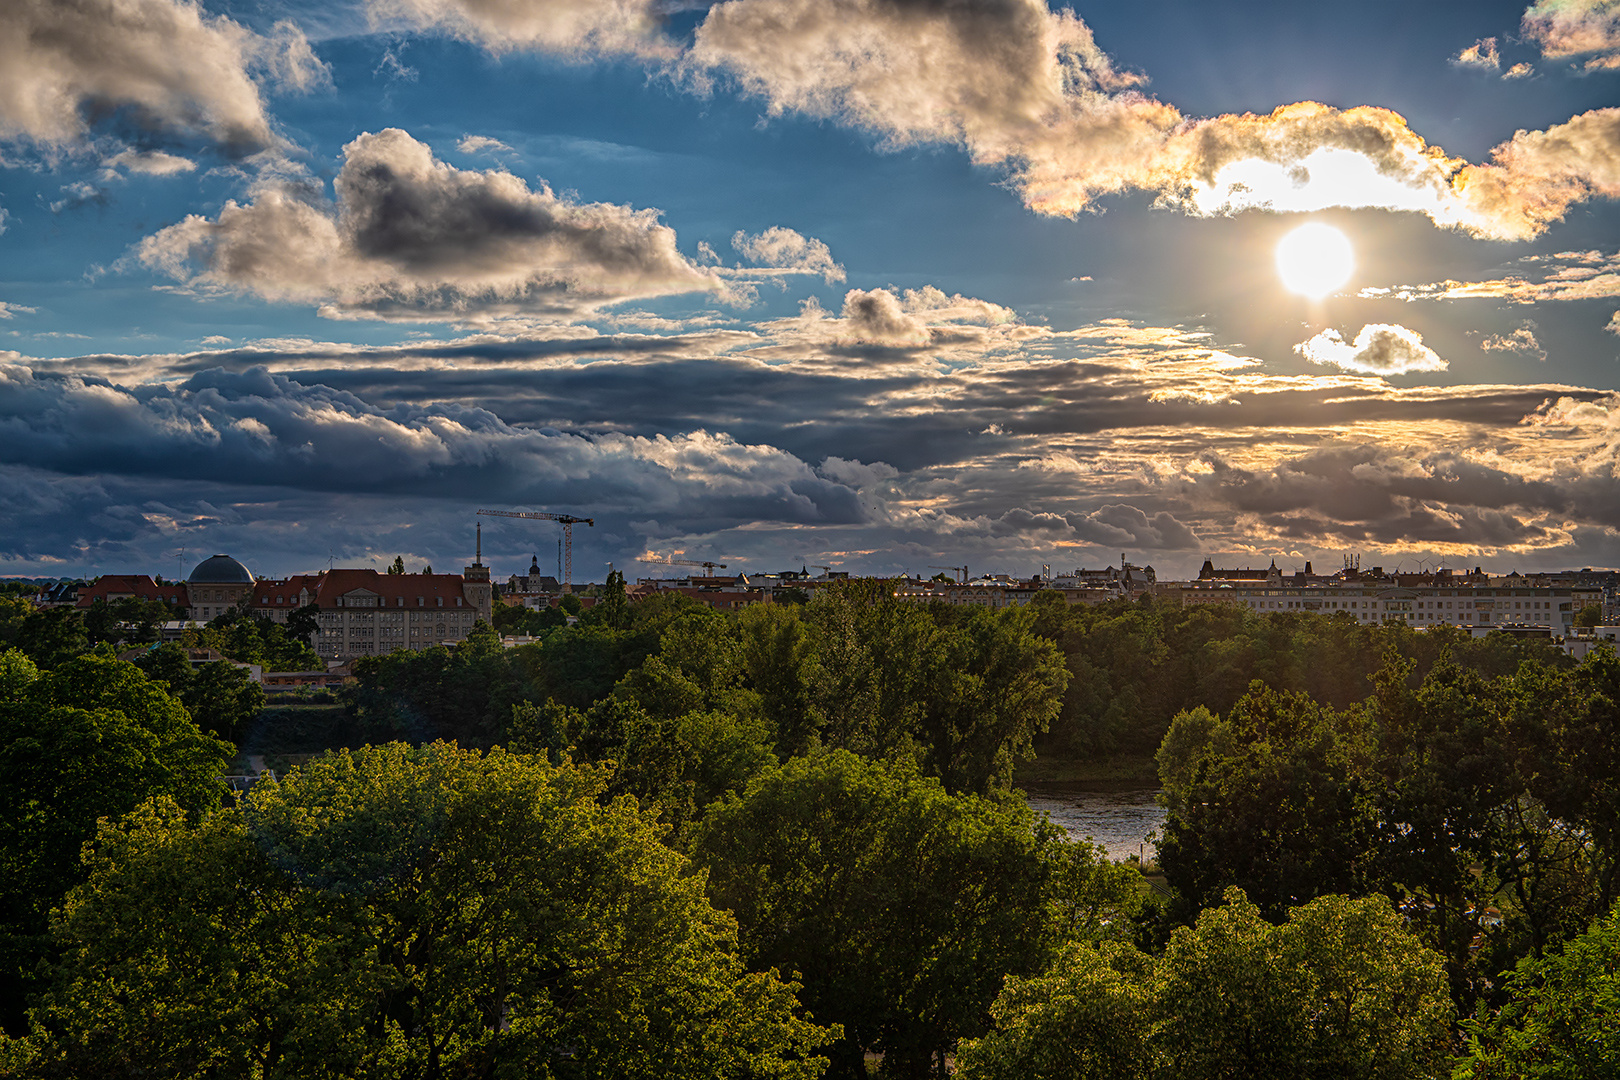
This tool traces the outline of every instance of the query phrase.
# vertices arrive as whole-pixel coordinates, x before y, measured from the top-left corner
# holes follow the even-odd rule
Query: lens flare
[[[1344,285],[1350,278],[1355,268],[1354,252],[1349,240],[1339,229],[1321,223],[1313,222],[1302,225],[1286,235],[1278,244],[1275,255],[1278,274],[1283,284],[1289,291],[1314,299],[1320,299]]]

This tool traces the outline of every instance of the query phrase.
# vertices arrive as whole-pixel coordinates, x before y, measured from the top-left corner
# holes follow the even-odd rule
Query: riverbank
[[[1159,784],[1156,761],[1152,755],[1122,755],[1108,758],[1082,759],[1067,759],[1052,757],[1040,757],[1022,764],[1014,771],[1013,782],[1015,787],[1059,784],[1067,786],[1084,787],[1100,791],[1133,789],[1146,787],[1157,788]]]

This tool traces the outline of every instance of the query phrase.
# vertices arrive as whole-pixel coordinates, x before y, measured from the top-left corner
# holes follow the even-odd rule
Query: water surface
[[[1105,848],[1110,858],[1117,860],[1140,854],[1147,859],[1156,858],[1156,846],[1149,838],[1162,828],[1167,812],[1156,803],[1156,789],[1103,790],[1077,785],[1053,783],[1031,783],[1023,785],[1028,801],[1037,814],[1045,813],[1074,839],[1089,839]]]

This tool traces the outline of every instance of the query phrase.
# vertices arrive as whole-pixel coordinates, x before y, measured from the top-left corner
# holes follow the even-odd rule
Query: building
[[[186,582],[191,619],[205,623],[236,608],[246,600],[250,606],[255,578],[245,565],[226,554],[217,554],[196,565]]]
[[[295,575],[282,580],[259,579],[255,584],[252,606],[253,614],[280,623],[285,623],[291,613],[314,602],[320,586],[322,575]]]
[[[87,609],[98,601],[108,603],[131,598],[161,602],[181,611],[189,607],[187,584],[175,582],[160,584],[148,575],[102,575],[93,582],[77,588],[74,606]]]
[[[1442,625],[1479,627],[1485,630],[1512,627],[1546,627],[1558,634],[1571,632],[1575,616],[1588,604],[1601,602],[1601,587],[1542,584],[1528,578],[1508,584],[1475,584],[1472,577],[1453,580],[1437,575],[1430,584],[1401,587],[1382,580],[1347,579],[1326,584],[1305,584],[1277,578],[1268,581],[1242,582],[1207,580],[1182,585],[1182,604],[1238,604],[1258,613],[1309,611],[1327,615],[1344,614],[1365,625],[1398,621],[1419,629]]]

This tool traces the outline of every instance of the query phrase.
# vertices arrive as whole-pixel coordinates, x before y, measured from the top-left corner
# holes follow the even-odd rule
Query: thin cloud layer
[[[9,0],[0,6],[0,139],[26,140],[52,151],[81,149],[91,138],[98,120],[118,111],[153,132],[205,139],[240,155],[264,149],[277,142],[261,91],[261,83],[301,92],[322,85],[328,74],[301,32],[291,22],[280,22],[269,36],[258,35],[225,17],[206,15],[199,5],[181,0]]]
[[[397,128],[360,136],[345,147],[332,203],[305,187],[278,180],[261,184],[247,205],[229,201],[214,220],[196,214],[144,240],[134,252],[141,263],[196,288],[215,288],[277,300],[318,304],[327,317],[481,321],[520,315],[572,320],[602,306],[630,299],[695,292],[729,295],[725,282],[711,270],[698,267],[677,250],[674,231],[658,222],[658,212],[608,204],[572,202],[543,186],[536,191],[508,172],[461,170],[435,159],[430,148]]]
[[[662,32],[660,12],[665,6],[653,0],[367,0],[368,11],[375,23],[438,30],[469,40],[495,53],[531,49],[582,61],[599,56],[629,55],[647,58],[673,58],[678,48]]]
[[[1379,375],[1392,375],[1413,372],[1446,370],[1449,364],[1423,343],[1420,333],[1397,324],[1369,324],[1362,327],[1353,342],[1347,342],[1336,329],[1326,329],[1307,341],[1295,346],[1295,352],[1314,364],[1336,367],[1346,371]]]
[[[1561,252],[1544,256],[1526,256],[1516,261],[1525,269],[1501,277],[1469,282],[1450,280],[1424,284],[1365,288],[1359,294],[1365,298],[1394,298],[1408,301],[1425,300],[1502,299],[1521,304],[1531,304],[1546,301],[1572,301],[1620,296],[1620,255],[1607,255],[1597,250]]]
[[[1613,0],[1538,0],[1524,13],[1521,29],[1526,38],[1540,47],[1544,56],[1554,58],[1588,57],[1583,66],[1588,70],[1620,68],[1620,4]]]

